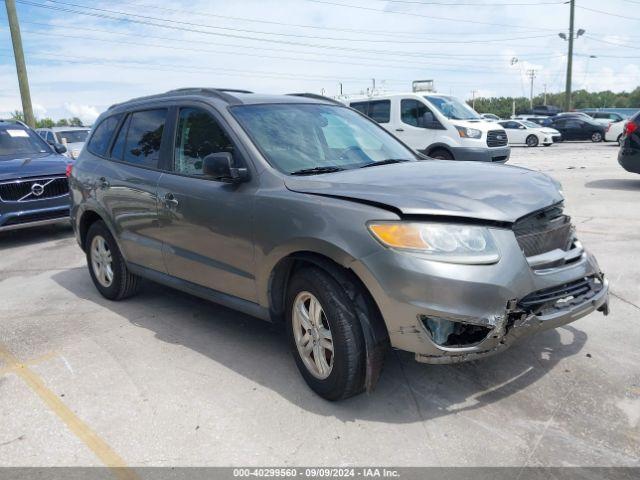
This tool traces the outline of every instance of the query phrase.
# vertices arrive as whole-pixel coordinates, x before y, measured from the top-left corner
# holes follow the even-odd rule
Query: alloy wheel
[[[315,377],[322,380],[327,378],[333,369],[334,353],[334,347],[331,329],[321,304],[317,298],[309,292],[303,291],[298,294],[293,302],[292,323],[294,338],[300,357],[308,371]]]
[[[113,269],[113,261],[111,252],[105,239],[101,235],[97,235],[92,239],[90,253],[91,251],[91,261],[93,272],[97,280],[103,287],[108,288],[112,285],[114,276]]]

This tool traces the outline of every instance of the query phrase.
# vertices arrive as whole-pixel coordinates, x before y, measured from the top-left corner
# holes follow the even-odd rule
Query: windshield
[[[444,96],[425,96],[426,99],[432,104],[444,115],[449,119],[462,120],[469,120],[482,119],[482,117],[465,103],[454,97]]]
[[[0,125],[0,160],[8,160],[22,156],[43,155],[52,153],[49,147],[36,133],[26,129],[18,124]]]
[[[531,121],[523,120],[519,122],[529,128],[539,128],[540,126],[540,125]]]
[[[88,129],[86,130],[79,130],[61,131],[55,133],[58,137],[61,144],[64,138],[67,143],[81,143],[85,142],[89,131]]]
[[[381,162],[417,160],[415,154],[396,140],[378,125],[346,107],[321,104],[265,104],[237,106],[231,109],[236,118],[273,167],[288,174],[308,172],[313,173],[324,173],[320,170],[332,169],[337,170],[359,168]]]

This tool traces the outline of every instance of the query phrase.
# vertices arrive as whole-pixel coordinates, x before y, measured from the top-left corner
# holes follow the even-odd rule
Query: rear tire
[[[452,154],[448,151],[443,149],[437,149],[433,151],[432,151],[428,156],[435,159],[444,160],[454,160],[454,158]]]
[[[90,226],[86,238],[86,254],[89,271],[94,284],[102,296],[110,300],[120,300],[131,297],[138,292],[140,283],[139,277],[131,273],[128,269],[115,240],[104,222],[98,221]]]
[[[286,302],[287,314],[286,321],[290,346],[297,366],[308,386],[321,397],[331,401],[348,398],[364,391],[366,351],[362,330],[353,302],[334,278],[321,269],[314,267],[305,267],[294,273],[289,283]],[[326,347],[331,344],[332,351]]]
[[[591,141],[595,143],[598,143],[602,141],[603,139],[603,137],[601,133],[599,132],[594,132],[591,137]]]
[[[526,139],[526,145],[529,147],[537,147],[539,143],[539,140],[537,136],[535,135],[529,135]]]

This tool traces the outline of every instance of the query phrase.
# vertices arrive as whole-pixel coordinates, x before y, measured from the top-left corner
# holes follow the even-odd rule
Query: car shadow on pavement
[[[585,185],[587,188],[591,188],[613,190],[617,190],[640,191],[640,176],[636,179],[604,179],[594,180],[586,183]]]
[[[390,351],[376,391],[339,402],[328,402],[315,395],[304,383],[291,356],[282,327],[268,323],[223,307],[151,282],[145,282],[140,295],[122,302],[112,302],[102,298],[94,287],[85,268],[56,272],[52,278],[61,286],[82,300],[98,304],[124,318],[136,326],[154,332],[156,338],[162,341],[183,346],[227,368],[255,383],[272,390],[293,404],[319,415],[333,416],[345,422],[361,419],[380,422],[403,423],[417,422],[479,408],[506,398],[534,384],[565,358],[576,354],[584,347],[587,334],[571,326],[565,327],[564,342],[559,330],[551,330],[538,334],[500,354],[483,360],[454,365],[426,365],[415,362],[411,353]]]
[[[0,232],[0,250],[8,248],[27,246],[57,240],[61,240],[69,238],[73,236],[73,230],[70,224],[54,224],[51,225]]]

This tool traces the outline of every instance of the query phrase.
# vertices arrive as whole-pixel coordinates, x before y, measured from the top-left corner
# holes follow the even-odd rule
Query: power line
[[[235,32],[307,39],[349,42],[384,43],[388,43],[388,40],[378,39],[357,39],[338,37],[325,37],[314,35],[307,35],[288,33],[274,32],[270,32],[229,27],[222,27],[199,23],[190,22],[138,14],[109,9],[94,7],[89,7],[70,2],[55,0],[49,0],[47,2],[70,7],[87,9],[86,10],[137,18],[145,20],[164,22],[192,27],[205,28],[217,30],[222,30]],[[403,44],[456,44],[479,43],[487,43],[527,39],[541,38],[548,35],[539,35],[535,36],[531,36],[511,38],[496,38],[484,40],[468,40],[466,39],[454,41],[432,40],[428,41],[424,40],[395,40],[394,43]],[[39,6],[46,7],[45,5],[37,4]]]
[[[632,17],[626,14],[618,14],[611,12],[585,7],[578,5],[575,6],[580,9],[584,10],[602,14],[619,18],[622,18],[628,20],[639,21],[640,17]]]
[[[376,0],[391,3],[412,4],[428,6],[449,6],[453,7],[460,6],[488,7],[499,6],[529,6],[552,5],[561,5],[565,3],[564,1],[531,2],[487,3],[473,3],[461,2],[451,3],[435,1],[435,2],[430,1],[408,0]]]
[[[482,25],[506,27],[531,30],[548,31],[555,31],[555,29],[536,27],[531,27],[509,24],[487,22],[451,17],[446,17],[422,14],[411,12],[405,12],[394,10],[388,10],[348,4],[338,3],[326,0],[305,0],[309,2],[356,9],[369,11],[388,14],[392,14],[407,15],[415,17],[420,17],[429,18],[435,20],[452,21],[458,23],[468,23]]]
[[[60,11],[82,15],[107,19],[168,29],[179,31],[184,31],[228,38],[233,38],[253,41],[274,43],[287,45],[308,47],[321,49],[340,50],[369,53],[411,56],[422,57],[423,53],[415,53],[415,55],[401,51],[382,51],[331,45],[299,43],[290,41],[246,36],[224,33],[220,33],[172,25],[161,24],[143,20],[138,20],[122,17],[116,17],[102,13],[80,11],[62,7],[58,7],[46,5],[25,0],[15,0],[19,3],[38,7],[56,11]],[[169,20],[159,19],[163,21],[169,22]]]

